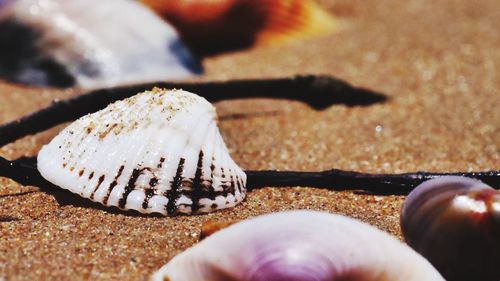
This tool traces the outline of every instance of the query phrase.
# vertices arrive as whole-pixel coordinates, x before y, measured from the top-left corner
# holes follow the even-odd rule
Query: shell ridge
[[[223,161],[223,166],[226,167],[225,172],[226,173],[225,178],[226,179],[223,186],[225,192],[234,193],[234,186],[232,181],[233,175],[234,170],[232,168],[229,159],[229,151],[226,145],[223,145],[223,151],[224,149],[222,156],[224,160]],[[222,135],[218,134],[222,144],[225,144]],[[227,200],[226,203],[227,205]]]
[[[217,210],[228,206],[228,201],[227,194],[231,193],[231,185],[228,186],[228,181],[230,177],[230,169],[227,162],[227,154],[225,153],[227,149],[222,138],[220,134],[217,134],[217,138],[220,144],[219,146],[221,154],[219,160],[221,162],[221,168],[220,183],[222,190],[217,193],[220,201],[218,205]],[[222,168],[222,167],[226,167],[226,169]]]
[[[168,202],[166,206],[165,207],[168,214],[175,214],[177,209],[176,204],[179,197],[181,195],[179,190],[181,186],[182,176],[182,171],[183,173],[185,159],[184,158],[180,158],[176,174],[171,184],[172,188],[171,189],[166,196],[168,198]]]
[[[162,163],[162,168],[158,170],[158,177],[163,180],[157,185],[157,189],[156,194],[166,197],[166,194],[171,190],[170,181],[175,177],[176,169],[177,165],[178,167],[179,160],[182,156],[182,150],[178,148],[183,146],[185,142],[185,138],[183,135],[175,134],[160,148],[161,154],[166,160]]]
[[[113,176],[109,177],[104,185],[92,191],[93,196],[92,200],[96,200],[107,207],[110,194],[115,187],[120,184],[119,179],[125,169],[125,175],[128,171],[123,163],[124,154],[120,150],[123,145],[127,145],[130,149],[128,151],[134,151],[133,141],[134,137],[133,133],[127,132],[130,138],[123,138],[117,139],[118,145],[109,144],[115,140],[112,138],[122,131],[112,131],[116,129],[122,130],[124,126],[117,126],[120,122],[124,123],[124,108],[123,103],[115,102],[105,109],[85,116],[80,119],[71,125],[79,125],[78,121],[87,133],[87,137],[92,143],[91,148],[96,147],[93,155],[90,151],[88,157],[92,159],[91,161],[82,163],[82,165],[86,164],[93,168],[93,172],[100,174],[106,174],[110,172],[108,167],[117,167]],[[129,111],[129,116],[137,116],[139,105],[135,104]],[[99,157],[95,157],[95,152],[106,156],[106,160],[102,161]],[[103,150],[97,148],[105,146]],[[90,193],[86,196],[90,199]],[[123,139],[128,139],[124,143]],[[123,170],[120,166],[124,166]]]
[[[102,144],[107,148],[98,152],[101,154],[107,156],[105,161],[100,161],[99,157],[94,157],[94,162],[92,166],[98,168],[100,172],[105,173],[108,171],[107,166],[114,166],[119,167],[114,175],[114,180],[110,181],[108,186],[96,191],[93,196],[100,201],[103,205],[107,206],[112,190],[117,186],[122,185],[121,180],[121,176],[128,176],[130,169],[124,159],[126,154],[120,152],[123,146],[128,147],[127,155],[131,155],[132,152],[136,150],[136,146],[133,144],[136,138],[134,132],[127,132],[128,138],[121,138],[118,140],[119,144],[114,145],[110,142],[114,139],[110,138],[101,139],[99,133],[103,126],[109,125],[109,122],[115,120],[122,120],[119,111],[122,107],[119,102],[113,106],[108,112],[104,112],[103,116],[108,116],[104,121],[96,127],[96,131],[94,137],[97,145]],[[130,113],[131,115],[136,116],[136,110],[132,109]],[[99,196],[95,196],[96,192]],[[118,157],[113,157],[118,154]],[[101,114],[100,118],[103,118]]]
[[[115,155],[119,149],[119,146],[111,145],[107,145],[104,150],[97,150],[93,153],[99,153],[103,155],[107,155],[106,163],[104,163],[97,158],[98,157],[93,157],[93,161],[88,164],[92,167],[94,167],[93,172],[97,172],[102,177],[107,171],[103,167],[103,165],[109,165],[111,157],[108,156]],[[109,184],[101,185],[95,187],[91,192],[89,196],[90,199],[93,200],[101,197],[101,194],[105,191],[103,190],[108,190],[111,185],[116,185],[118,179],[121,175],[124,169],[118,168],[116,174],[114,181],[110,179]],[[100,141],[98,136],[97,132],[88,138],[93,140],[93,146],[97,147]],[[109,193],[107,192],[98,201],[105,206],[107,206],[107,202],[109,197]],[[95,194],[99,194],[98,198]],[[107,185],[109,187],[106,189]],[[99,189],[102,188],[102,190]]]
[[[194,213],[196,213],[200,207],[199,200],[203,191],[201,187],[202,166],[203,162],[203,150],[200,150],[195,176],[193,180],[193,184],[191,194],[191,198],[192,202],[191,211]]]
[[[179,161],[177,165],[177,170],[175,175],[172,180],[171,185],[171,189],[164,192],[164,195],[168,200],[167,204],[164,207],[168,214],[172,215],[177,213],[179,210],[178,201],[183,194],[183,175],[185,170],[184,166],[186,159],[185,151],[186,151],[191,141],[187,137],[185,145],[182,151],[179,155],[180,156]],[[204,122],[200,122],[206,112],[200,110],[201,113],[195,118],[191,118],[191,119],[195,125],[191,132],[196,132],[199,126],[203,126]]]
[[[223,181],[223,176],[224,170],[222,166],[223,164],[223,160],[221,156],[222,154],[222,148],[220,144],[220,139],[217,132],[215,137],[216,141],[216,144],[213,159],[213,189],[214,193],[212,206],[214,210],[220,209],[224,204],[224,199],[222,194],[220,193],[224,192],[223,184],[222,179]]]
[[[138,168],[142,168],[142,158],[148,147],[144,145],[137,145],[137,150],[135,145],[131,145],[130,149],[127,150],[127,153],[132,153],[133,157],[127,163],[136,163],[138,164],[127,165],[125,172],[122,175],[126,177],[124,179],[129,178],[124,182],[118,182],[118,184],[111,186],[112,181],[106,190],[105,189],[108,201],[106,202],[108,206],[112,205],[121,208],[120,199],[122,198],[128,183],[133,179],[135,184],[136,177],[134,180],[135,175],[134,171]],[[136,130],[131,131],[126,134],[129,138],[130,141],[139,139],[147,138],[148,134],[152,131],[150,128],[145,132],[141,133]],[[121,138],[117,141],[122,145],[117,145],[117,147],[123,147],[123,144],[121,144],[123,138]],[[127,209],[125,205],[123,209]]]
[[[160,157],[159,158],[155,165],[150,163],[150,167],[154,167],[151,169],[155,169],[151,172],[156,175],[150,179],[149,183],[149,187],[144,190],[145,196],[142,203],[142,207],[144,210],[154,212],[154,210],[147,210],[150,208],[149,203],[150,199],[154,196],[156,195],[158,188],[157,190],[157,185],[161,185],[162,183],[161,178],[159,174],[161,171],[166,158],[163,156],[156,155]],[[160,147],[162,146],[161,144]]]
[[[108,189],[109,190],[110,190],[105,196],[102,201],[102,204],[106,206],[108,201],[111,190],[119,183],[117,182],[120,177],[121,176],[125,166],[123,165],[121,165],[113,181]],[[98,188],[98,186],[97,186],[92,193],[91,198],[92,200],[93,198],[93,197]]]
[[[183,188],[182,191],[184,197],[190,198],[191,202],[190,208],[192,213],[196,213],[200,208],[200,204],[199,200],[204,197],[208,193],[203,190],[202,182],[201,178],[202,178],[204,158],[204,147],[203,142],[199,144],[197,142],[198,149],[199,151],[197,156],[196,169],[194,175],[192,179],[187,176],[191,173],[187,173],[184,176],[183,183],[189,184],[191,186],[188,188]],[[213,125],[214,119],[210,118],[206,124],[203,132],[199,135],[199,139],[206,141],[208,136],[210,136],[211,129],[215,127]]]
[[[89,199],[94,199],[94,195],[95,193],[98,189],[102,183],[104,181],[105,177],[106,176],[103,175],[99,176],[97,183],[91,195],[91,198]],[[104,202],[103,205],[106,205]]]
[[[215,132],[217,129],[214,119],[210,124],[210,129],[206,137],[206,144],[202,146],[204,153],[204,159],[202,169],[202,181],[209,184],[209,189],[212,185],[212,170],[211,168],[212,164],[212,160],[216,143],[215,136]],[[207,186],[207,184],[204,185]]]
[[[215,160],[214,156],[217,150],[217,145],[218,145],[216,136],[217,130],[216,125],[212,126],[207,138],[210,142],[206,146],[204,149],[205,153],[204,158],[202,174],[202,185],[199,192],[204,194],[198,198],[198,203],[200,206],[199,212],[208,212],[215,209],[218,206],[212,202],[216,199],[217,193],[214,186],[218,183],[214,178]],[[212,123],[215,123],[215,120],[212,120]]]
[[[169,167],[177,167],[179,163],[177,159],[180,159],[183,155],[184,149],[180,150],[178,149],[177,145],[181,145],[185,148],[187,143],[187,135],[184,139],[184,135],[181,136],[175,133],[172,138],[162,149],[162,151],[170,151],[170,154],[165,156],[167,160],[163,166],[163,171],[159,172],[161,178],[175,178],[174,170]],[[157,193],[163,196],[167,197],[167,193],[171,190],[171,186],[165,185],[160,185]],[[199,110],[196,115],[188,119],[188,122],[190,122],[195,126],[197,120],[201,119],[205,112]],[[182,118],[188,118],[177,115],[176,114],[175,119]],[[177,120],[170,120],[171,122],[175,122]],[[177,143],[181,142],[180,144]],[[175,153],[175,155],[172,154]]]
[[[118,207],[122,209],[125,209],[126,202],[127,198],[132,191],[135,187],[135,184],[141,173],[148,168],[142,168],[140,169],[134,168],[128,182],[124,189],[124,191],[121,196],[118,202]],[[110,190],[112,189],[111,187]]]
[[[157,135],[158,130],[154,124],[141,134],[137,131],[138,138],[150,140],[146,145],[142,145],[141,151],[137,153],[138,158],[131,162],[132,164],[130,177],[126,183],[123,183],[123,192],[119,195],[118,204],[119,207],[126,210],[133,209],[146,213],[157,212],[148,208],[149,199],[154,195],[156,187],[159,182],[159,169],[157,168],[159,159],[158,155],[151,152],[155,149],[160,148],[163,142],[158,140]],[[148,116],[149,120],[154,119],[157,112],[152,111]],[[145,99],[144,104],[147,104],[149,101]]]

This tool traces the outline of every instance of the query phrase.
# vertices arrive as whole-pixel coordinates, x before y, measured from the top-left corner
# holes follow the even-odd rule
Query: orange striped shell
[[[183,37],[194,49],[203,52],[250,46],[254,44],[265,45],[271,45],[287,43],[294,40],[329,33],[335,29],[335,21],[332,15],[311,0],[182,0],[178,1],[164,0],[140,0],[177,27]]]

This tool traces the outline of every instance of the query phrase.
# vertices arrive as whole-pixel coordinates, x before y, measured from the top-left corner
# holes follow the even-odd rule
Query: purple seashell
[[[152,280],[165,280],[176,281],[201,280],[286,281],[380,280],[444,280],[436,270],[424,259],[410,248],[393,237],[367,224],[343,216],[313,211],[292,211],[265,215],[235,224],[210,236],[196,245],[175,257],[152,276]]]

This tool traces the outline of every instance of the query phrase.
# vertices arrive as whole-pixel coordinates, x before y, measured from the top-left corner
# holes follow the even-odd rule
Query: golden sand
[[[369,172],[458,171],[500,169],[500,31],[500,6],[496,0],[484,1],[377,1],[325,0],[320,3],[339,16],[340,31],[330,36],[277,48],[262,48],[217,56],[205,60],[206,74],[202,80],[238,78],[277,77],[299,74],[329,74],[346,80],[354,85],[385,94],[392,99],[387,103],[365,107],[350,107],[335,105],[318,112],[299,102],[262,99],[224,101],[215,104],[220,117],[237,113],[248,113],[244,119],[221,119],[220,128],[234,159],[245,169],[272,169],[317,170],[334,168]],[[243,219],[265,213],[294,209],[324,210],[357,218],[400,237],[399,211],[403,196],[374,196],[294,187],[281,189],[267,188],[250,192],[246,201],[234,209],[201,216],[181,216],[172,218],[136,216],[99,208],[65,191],[46,192],[30,186],[24,187],[6,179],[0,179],[0,279],[13,280],[53,279],[136,280],[144,279],[175,255],[196,242],[202,223],[211,220]],[[52,99],[70,97],[73,91],[39,90],[0,83],[0,122],[5,122],[49,104]],[[12,159],[25,155],[33,155],[60,130],[60,126],[46,132],[17,141],[0,149],[0,155]]]

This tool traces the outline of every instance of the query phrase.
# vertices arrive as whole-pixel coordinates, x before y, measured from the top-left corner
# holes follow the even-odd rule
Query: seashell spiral
[[[42,176],[52,183],[79,195],[107,206],[114,206],[126,210],[132,209],[144,213],[160,213],[164,215],[204,213],[235,206],[245,198],[246,175],[233,161],[217,127],[215,109],[207,100],[194,94],[180,90],[166,90],[154,89],[114,103],[102,110],[85,116],[75,121],[62,131],[47,145],[42,148],[38,155],[38,168]]]
[[[409,194],[404,204],[401,215],[401,225],[404,236],[409,245],[429,260],[443,275],[448,280],[500,280],[500,194],[491,187],[477,180],[458,176],[446,176],[424,182]]]
[[[444,280],[436,270],[423,258],[409,247],[388,234],[364,223],[342,216],[312,211],[290,211],[266,215],[237,223],[213,234],[194,246],[175,257],[152,276],[152,280],[190,281],[195,280],[217,281],[222,280],[257,281],[290,281],[381,280],[389,281],[393,280],[420,281]]]

